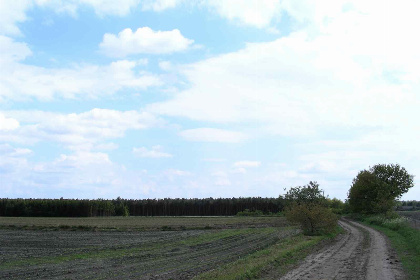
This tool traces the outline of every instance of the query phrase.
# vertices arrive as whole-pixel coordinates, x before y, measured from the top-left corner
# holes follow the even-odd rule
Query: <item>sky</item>
[[[357,173],[376,164],[399,164],[414,176],[415,186],[401,199],[420,200],[420,40],[418,35],[420,2],[416,0],[384,1],[230,0],[62,0],[0,0],[0,197],[17,198],[115,198],[140,199],[144,198],[265,197],[278,197],[290,188],[317,181],[328,196],[344,200]]]

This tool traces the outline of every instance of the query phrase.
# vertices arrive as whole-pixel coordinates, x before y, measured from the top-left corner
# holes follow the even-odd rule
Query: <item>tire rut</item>
[[[379,279],[384,280],[398,280],[404,278],[401,266],[389,249],[385,237],[377,231],[369,227],[344,219],[338,222],[345,231],[336,242],[322,250],[307,257],[299,267],[289,272],[280,279],[284,280],[301,279],[358,279],[375,280]]]

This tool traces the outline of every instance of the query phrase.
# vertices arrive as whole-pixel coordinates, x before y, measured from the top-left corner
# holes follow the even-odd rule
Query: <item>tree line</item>
[[[161,199],[125,199],[119,198],[111,200],[99,199],[92,200],[86,199],[13,199],[6,198],[0,199],[0,216],[19,216],[42,217],[86,217],[109,216],[219,216],[232,216],[247,209],[251,211],[260,211],[265,214],[281,212],[284,207],[284,200],[282,197],[274,198],[250,197],[241,197],[239,198],[206,198],[200,199],[196,198],[190,199],[179,198],[173,199],[169,198]]]

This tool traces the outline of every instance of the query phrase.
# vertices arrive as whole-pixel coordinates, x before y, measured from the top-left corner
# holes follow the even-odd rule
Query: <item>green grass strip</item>
[[[390,239],[392,247],[396,250],[398,256],[402,264],[408,279],[416,280],[420,279],[420,231],[410,227],[408,225],[404,225],[394,230],[386,227],[368,223],[369,222],[364,221],[363,223],[382,232]]]

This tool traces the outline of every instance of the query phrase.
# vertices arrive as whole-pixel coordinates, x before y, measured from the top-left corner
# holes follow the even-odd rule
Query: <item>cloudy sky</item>
[[[389,1],[211,0],[65,0],[0,0],[0,197],[47,198],[127,198],[277,196],[290,187],[317,181],[329,196],[345,199],[352,180],[359,171],[378,163],[398,163],[415,176],[415,186],[402,199],[420,199],[420,40],[418,36],[420,2],[416,0]]]

